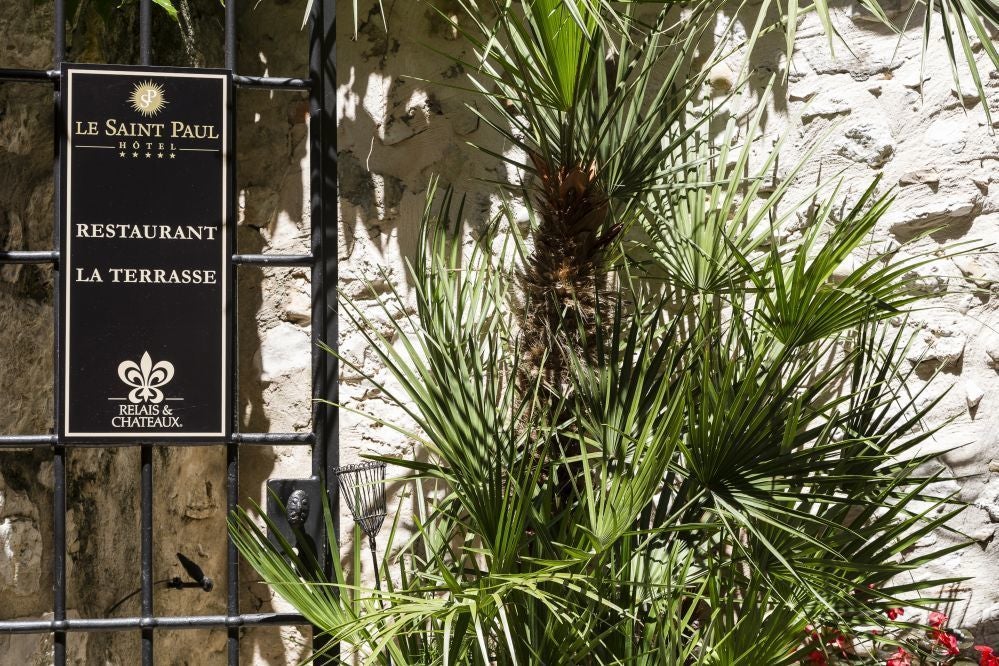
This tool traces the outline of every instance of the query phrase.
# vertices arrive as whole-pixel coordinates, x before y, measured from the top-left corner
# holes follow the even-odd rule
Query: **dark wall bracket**
[[[268,479],[267,484],[268,495],[266,505],[266,513],[271,522],[277,527],[281,535],[298,550],[300,556],[306,548],[315,557],[321,570],[326,571],[326,550],[321,542],[325,538],[323,512],[323,484],[317,476],[303,479]],[[268,536],[273,543],[278,543],[275,535],[269,531]]]

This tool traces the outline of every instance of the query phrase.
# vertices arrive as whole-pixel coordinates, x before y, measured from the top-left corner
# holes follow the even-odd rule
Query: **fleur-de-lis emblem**
[[[133,361],[122,361],[118,367],[118,376],[126,384],[134,388],[128,393],[128,400],[135,404],[143,402],[158,403],[164,401],[164,394],[160,388],[168,383],[174,375],[174,365],[167,361],[160,361],[154,364],[147,350],[142,356],[138,364]]]

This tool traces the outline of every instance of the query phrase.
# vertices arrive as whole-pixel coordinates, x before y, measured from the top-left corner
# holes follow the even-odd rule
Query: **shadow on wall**
[[[341,258],[344,262],[343,281],[370,279],[377,293],[385,289],[375,268],[386,268],[394,284],[411,288],[407,273],[399,268],[399,257],[413,257],[426,186],[432,174],[440,177],[441,186],[455,185],[459,193],[470,195],[466,207],[467,222],[473,229],[495,212],[489,195],[496,189],[486,181],[517,182],[520,176],[500,161],[468,145],[472,142],[504,155],[511,151],[466,105],[491,115],[485,103],[471,92],[464,62],[474,62],[474,56],[464,39],[437,12],[457,18],[463,11],[455,0],[436,0],[424,3],[385,2],[385,19],[376,0],[359,3],[356,37],[351,15],[341,16],[339,34],[339,177],[341,213]],[[757,98],[782,64],[783,37],[774,34],[762,38],[759,51],[768,55],[754,60],[750,75],[751,91]],[[720,13],[719,30],[728,22],[739,24],[736,33],[750,28],[755,17],[746,9],[739,17]],[[786,83],[775,82],[773,113],[785,112]],[[716,45],[710,34],[699,43],[699,53],[707,53]],[[733,79],[737,72],[718,73]]]

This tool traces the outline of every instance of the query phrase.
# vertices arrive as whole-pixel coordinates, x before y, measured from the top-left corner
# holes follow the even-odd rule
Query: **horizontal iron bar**
[[[49,633],[55,631],[75,632],[116,631],[135,629],[195,629],[221,627],[243,627],[289,625],[309,625],[308,621],[299,614],[289,613],[258,613],[233,616],[219,615],[107,618],[70,618],[62,621],[48,620],[0,621],[0,634],[26,634]]]
[[[233,75],[234,82],[238,87],[268,90],[309,90],[311,86],[311,80],[294,77],[251,76]],[[19,82],[49,83],[60,80],[61,74],[60,70],[40,70],[30,69],[0,68],[0,81]]]
[[[231,438],[234,443],[247,444],[265,444],[269,445],[282,444],[312,444],[315,440],[315,434],[311,432],[301,432],[297,433],[234,433]]]
[[[60,70],[42,70],[20,69],[6,69],[0,69],[0,81],[23,82],[49,83],[60,79]]]
[[[59,252],[55,251],[0,251],[0,264],[32,264],[57,263],[59,258]]]
[[[234,264],[272,266],[311,266],[314,260],[313,254],[294,255],[264,254],[234,254],[232,258]],[[57,263],[60,256],[59,251],[0,251],[0,264],[32,264]]]
[[[311,432],[299,433],[234,433],[229,440],[237,444],[270,446],[279,445],[312,445],[315,441],[315,435]],[[59,444],[58,436],[51,435],[0,435],[0,449],[54,446]],[[64,442],[64,446],[77,448],[98,447],[124,447],[145,445],[149,443],[132,440],[126,441],[109,440],[105,441],[89,441],[85,443]],[[223,444],[226,442],[208,443],[166,442],[159,441],[152,445],[163,446],[210,446]]]
[[[313,254],[291,255],[263,254],[237,254],[232,257],[234,264],[251,265],[274,266],[311,266],[315,260]]]
[[[56,435],[0,435],[0,448],[14,448],[38,446],[46,446],[58,444],[58,439]]]
[[[272,77],[248,76],[234,75],[234,82],[238,87],[253,88],[269,90],[283,90],[287,89],[296,90],[309,90],[311,87],[311,80],[307,79],[286,77]]]

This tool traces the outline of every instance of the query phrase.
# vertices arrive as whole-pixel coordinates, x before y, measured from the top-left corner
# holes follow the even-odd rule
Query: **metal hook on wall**
[[[201,567],[178,551],[175,555],[187,574],[192,580],[188,582],[177,576],[154,581],[153,585],[163,585],[169,589],[178,589],[199,588],[206,592],[211,592],[214,586],[213,580],[205,574]],[[141,592],[141,587],[116,601],[106,612],[105,616],[110,616],[124,603]]]

